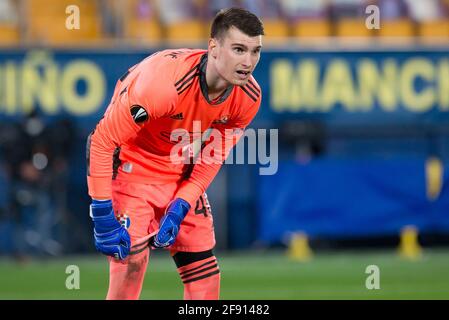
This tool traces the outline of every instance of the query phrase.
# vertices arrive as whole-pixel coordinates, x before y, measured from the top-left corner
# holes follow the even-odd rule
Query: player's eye
[[[234,50],[236,53],[242,53],[245,51],[240,47],[235,47]]]

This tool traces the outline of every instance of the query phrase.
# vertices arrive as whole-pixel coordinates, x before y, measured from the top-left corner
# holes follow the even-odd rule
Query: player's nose
[[[251,56],[248,54],[246,54],[243,61],[242,62],[242,67],[246,69],[246,70],[251,69],[252,65],[252,63]]]

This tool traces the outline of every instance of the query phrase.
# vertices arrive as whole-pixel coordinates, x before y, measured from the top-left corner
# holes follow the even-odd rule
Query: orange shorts
[[[112,193],[113,207],[117,218],[128,230],[131,240],[131,252],[137,253],[144,250],[147,246],[150,238],[158,232],[160,220],[164,214],[168,204],[173,198],[179,185],[178,183],[174,183],[159,185],[153,185],[117,180],[113,180],[112,185]],[[215,237],[212,214],[206,193],[204,193],[188,213],[182,223],[175,242],[169,249],[173,252],[177,251],[192,252],[199,252],[209,250],[215,247]]]

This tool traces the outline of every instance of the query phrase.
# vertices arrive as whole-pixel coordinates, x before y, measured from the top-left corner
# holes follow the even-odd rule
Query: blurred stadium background
[[[266,30],[261,61],[254,74],[264,92],[261,110],[252,124],[253,129],[279,129],[279,171],[274,175],[259,175],[259,165],[225,165],[208,192],[214,214],[218,253],[222,272],[222,299],[449,299],[449,173],[446,169],[449,162],[449,0],[162,0],[0,0],[0,299],[104,299],[107,286],[107,263],[94,251],[85,178],[85,139],[104,112],[112,93],[115,82],[130,66],[161,48],[206,47],[210,21],[218,9],[235,5],[246,7],[263,18]],[[150,262],[142,299],[182,299],[182,286],[171,260],[164,252],[155,252]],[[81,272],[81,290],[66,290],[67,265],[78,265]],[[368,265],[377,265],[380,270],[380,290],[368,290],[365,286]],[[69,4],[80,8],[80,30],[66,30]],[[366,23],[373,11],[365,11],[370,4],[380,9],[380,29],[368,29]]]

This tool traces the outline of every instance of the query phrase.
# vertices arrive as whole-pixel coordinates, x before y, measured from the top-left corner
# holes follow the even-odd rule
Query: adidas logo
[[[170,117],[171,119],[178,120],[183,120],[184,118],[182,113],[181,113],[174,115]]]

